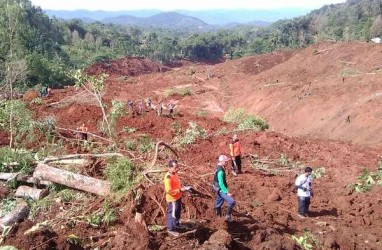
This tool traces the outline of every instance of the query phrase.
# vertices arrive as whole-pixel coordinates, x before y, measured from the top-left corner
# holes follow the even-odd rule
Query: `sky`
[[[178,10],[194,10],[217,9],[268,9],[293,8],[297,8],[312,9],[319,8],[326,4],[332,4],[345,2],[345,0],[131,0],[127,1],[121,0],[31,0],[32,4],[39,6],[43,9],[62,10],[73,10],[78,9],[97,10],[114,11],[129,10],[156,9],[165,11]]]

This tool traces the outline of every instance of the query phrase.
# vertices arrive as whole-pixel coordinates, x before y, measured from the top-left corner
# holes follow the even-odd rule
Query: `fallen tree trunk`
[[[31,198],[34,200],[39,200],[44,197],[48,194],[48,190],[46,189],[42,189],[32,188],[28,186],[19,186],[16,191],[15,195],[16,197]]]
[[[17,222],[27,217],[29,212],[29,207],[26,202],[21,199],[19,199],[18,198],[16,207],[9,213],[0,219],[0,225],[8,226],[12,225]]]
[[[43,163],[58,162],[65,160],[74,159],[81,159],[89,157],[124,157],[124,155],[119,153],[105,153],[103,154],[79,154],[65,155],[57,157],[48,157],[44,159]]]
[[[0,173],[0,180],[4,180],[7,181],[11,179],[15,178],[21,173],[19,172],[15,173]]]
[[[50,181],[76,189],[95,194],[103,196],[109,195],[111,186],[109,182],[104,180],[101,180],[94,178],[78,174],[68,171],[55,168],[43,163],[38,163],[38,164],[34,171],[33,177],[41,180],[45,180]]]
[[[51,181],[46,181],[37,179],[33,177],[28,177],[25,181],[26,183],[35,184],[38,186],[40,185],[49,186],[53,184]]]
[[[48,181],[40,181],[37,179],[32,178],[34,177],[29,176],[25,176],[23,175],[19,172],[15,173],[0,173],[0,180],[10,181],[11,180],[15,178],[17,178],[17,181],[22,182],[31,183],[29,184],[43,185],[47,186],[52,184],[52,182]]]

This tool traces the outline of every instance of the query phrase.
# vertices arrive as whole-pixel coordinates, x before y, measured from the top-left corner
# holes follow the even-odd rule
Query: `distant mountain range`
[[[264,10],[244,10],[240,9],[234,10],[204,10],[200,11],[178,10],[171,12],[163,12],[159,10],[141,10],[119,11],[99,11],[77,10],[70,11],[68,10],[43,10],[51,17],[56,16],[54,17],[65,19],[81,19],[87,22],[96,21],[126,25],[135,25],[168,27],[180,27],[186,25],[199,26],[237,24],[254,24],[260,26],[264,26],[281,19],[288,19],[306,14],[311,10],[307,9],[300,9],[292,8],[290,9]],[[171,24],[171,21],[177,22]]]

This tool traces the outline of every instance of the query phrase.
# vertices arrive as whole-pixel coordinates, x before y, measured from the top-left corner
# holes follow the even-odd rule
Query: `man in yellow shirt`
[[[164,183],[166,195],[167,209],[167,230],[170,235],[175,236],[179,236],[179,233],[175,230],[182,228],[179,222],[181,213],[181,197],[182,193],[181,192],[186,190],[186,188],[182,187],[179,178],[177,174],[178,170],[178,162],[175,160],[170,160],[168,164],[169,169],[164,178]]]

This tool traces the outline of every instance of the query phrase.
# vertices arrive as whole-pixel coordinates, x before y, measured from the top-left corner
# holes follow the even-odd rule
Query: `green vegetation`
[[[106,178],[110,181],[111,185],[112,191],[116,192],[120,192],[122,193],[127,191],[131,187],[138,182],[140,177],[139,173],[140,169],[136,164],[127,159],[113,159],[108,160],[105,172]]]
[[[103,222],[106,226],[108,226],[115,222],[117,219],[115,208],[112,207],[107,199],[103,204],[102,208],[98,209],[97,211],[86,217],[87,221],[87,223],[91,226],[96,228],[100,226]]]
[[[206,110],[202,109],[198,111],[197,115],[202,117],[206,117],[208,114],[208,112]]]
[[[175,87],[165,90],[164,96],[167,98],[168,97],[176,95],[181,96],[190,96],[192,94],[190,88],[174,88]]]
[[[239,131],[252,130],[256,131],[268,129],[268,124],[265,119],[262,118],[258,116],[248,114],[243,108],[235,109],[230,108],[225,114],[223,118],[225,122],[237,124],[237,130]]]
[[[299,237],[298,237],[294,235],[292,236],[292,240],[294,240],[302,249],[307,250],[318,249],[319,245],[320,246],[319,242],[317,238],[311,231],[307,230],[305,230],[303,235]]]
[[[10,212],[15,208],[17,203],[15,199],[9,198],[5,198],[0,201],[0,217],[2,217],[9,213]]]
[[[325,175],[326,171],[327,170],[323,167],[319,167],[321,168],[317,168],[312,171],[311,176],[313,179],[317,179],[321,178]]]
[[[139,153],[147,153],[153,150],[155,146],[154,142],[153,141],[149,136],[145,135],[144,135],[139,138],[138,146],[137,148]]]
[[[208,137],[207,131],[201,127],[196,123],[191,121],[190,123],[189,121],[189,126],[186,130],[184,135],[182,136],[177,137],[177,141],[183,146],[191,144],[195,142],[198,138],[205,139]]]
[[[372,190],[373,186],[375,185],[382,186],[382,161],[378,161],[378,170],[375,172],[371,172],[365,168],[362,172],[361,176],[358,177],[358,181],[357,183],[353,185],[353,189],[357,192],[366,192]]]
[[[134,151],[136,149],[137,145],[136,141],[132,139],[128,140],[125,142],[125,148],[126,150],[130,150]]]
[[[30,141],[34,139],[34,125],[32,113],[22,101],[16,100],[6,101],[0,104],[0,130],[6,131],[10,133],[11,137],[12,145],[17,146],[23,146],[23,140],[26,139]]]
[[[7,147],[1,147],[0,150],[0,172],[18,172],[20,171],[24,173],[28,173],[30,170],[34,160],[33,155],[31,152],[22,149],[14,150]],[[16,164],[11,164],[13,163],[18,163]]]

